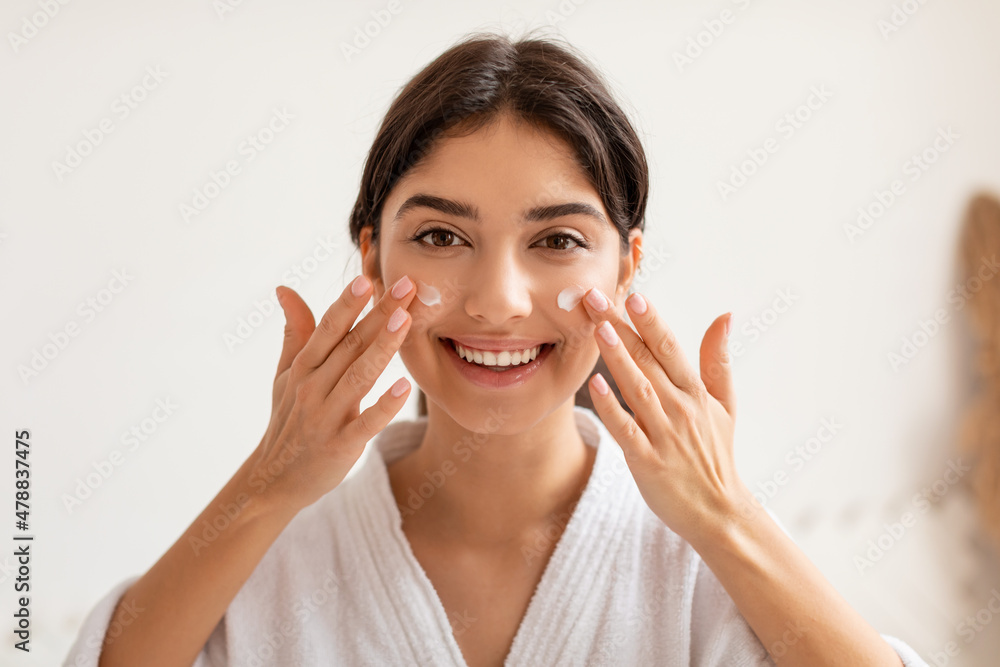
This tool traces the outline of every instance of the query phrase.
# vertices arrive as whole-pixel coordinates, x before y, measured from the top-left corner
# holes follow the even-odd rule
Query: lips
[[[507,345],[480,348],[464,345],[451,338],[440,339],[447,344],[465,361],[488,367],[497,366],[507,368],[526,364],[552,347],[554,343],[539,343],[531,346],[521,347],[511,347]],[[467,357],[469,352],[475,352],[474,360],[463,357],[459,347],[464,349]],[[528,357],[524,352],[538,350],[532,357]],[[502,358],[507,363],[500,363]],[[514,359],[518,359],[517,363],[513,363]]]
[[[509,389],[520,386],[536,375],[546,362],[554,347],[553,343],[547,343],[540,346],[540,350],[534,360],[515,366],[500,367],[496,366],[487,366],[474,363],[460,357],[456,348],[451,339],[441,337],[439,342],[446,357],[450,363],[460,375],[472,384],[482,388],[495,390],[500,389]]]

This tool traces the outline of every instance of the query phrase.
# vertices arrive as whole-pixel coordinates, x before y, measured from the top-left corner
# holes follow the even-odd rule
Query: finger
[[[304,349],[303,363],[307,369],[316,369],[330,359],[334,361],[332,370],[338,376],[365,350],[378,333],[397,306],[407,307],[415,294],[412,282],[405,276],[409,288],[398,298],[389,291],[385,293],[372,310],[355,325],[355,320],[368,302],[371,283],[364,279],[365,288],[358,297],[348,287],[341,298],[330,307],[317,326],[316,331]]]
[[[731,312],[720,316],[711,324],[704,337],[700,350],[700,361],[701,377],[709,393],[721,403],[729,415],[735,419],[736,399],[731,364],[731,359],[728,348],[728,339],[727,328],[732,316]]]
[[[588,383],[591,400],[600,419],[622,449],[627,461],[631,462],[649,452],[651,448],[651,444],[645,434],[632,417],[621,405],[610,389],[606,380],[601,373],[595,373]]]
[[[328,398],[335,396],[338,403],[345,401],[356,409],[386,368],[405,338],[412,320],[410,313],[399,305],[373,341],[342,373],[330,374],[336,372],[335,363],[326,363],[313,374],[319,390],[327,389]]]
[[[638,292],[626,299],[626,305],[629,315],[637,330],[674,385],[687,392],[701,385],[699,376],[686,357],[674,333],[659,315],[651,302]]]
[[[363,447],[372,438],[383,430],[403,407],[409,395],[411,385],[406,378],[400,377],[389,390],[380,396],[377,402],[363,411],[345,427],[343,433],[345,441],[358,443]]]
[[[315,320],[309,308],[294,289],[281,285],[276,288],[276,294],[285,318],[284,337],[282,351],[280,356],[276,375],[279,375],[289,368],[296,355],[302,350],[315,328]]]
[[[626,402],[632,410],[636,424],[646,432],[666,433],[670,426],[661,399],[653,383],[639,368],[612,327],[606,319],[594,330],[601,354],[605,361]]]
[[[299,361],[304,369],[311,370],[321,365],[334,347],[348,331],[370,298],[371,284],[362,274],[345,287],[340,296],[328,308],[317,325],[310,332],[310,337],[299,354]]]
[[[325,388],[327,392],[331,391],[350,366],[384,334],[388,323],[397,308],[401,308],[407,313],[407,325],[413,319],[407,310],[416,293],[413,283],[405,276],[406,282],[397,281],[393,288],[385,292],[372,310],[338,342],[320,368],[313,370],[320,381],[319,385]]]
[[[592,320],[599,326],[605,320],[609,321],[624,344],[630,355],[645,376],[651,379],[664,406],[680,398],[675,394],[678,390],[672,383],[665,370],[642,337],[626,322],[599,288],[592,288],[583,300],[586,309]],[[604,310],[599,310],[601,301],[604,305]]]

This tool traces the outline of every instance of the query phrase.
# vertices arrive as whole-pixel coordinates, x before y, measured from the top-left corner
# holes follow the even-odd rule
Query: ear
[[[378,245],[371,242],[373,229],[371,226],[366,226],[360,231],[359,238],[362,257],[362,272],[369,280],[373,286],[373,302],[377,302],[385,292],[385,287],[381,275],[379,263],[379,250]]]
[[[633,227],[629,235],[629,248],[621,260],[617,289],[616,288],[615,303],[622,306],[638,270],[639,264],[643,255],[642,247],[643,235],[642,230]]]

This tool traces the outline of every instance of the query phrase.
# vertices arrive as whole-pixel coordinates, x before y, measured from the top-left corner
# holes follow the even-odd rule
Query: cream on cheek
[[[435,287],[418,279],[416,282],[417,286],[417,291],[416,296],[425,306],[433,306],[441,304],[441,292]]]
[[[557,305],[562,309],[566,311],[572,311],[581,301],[588,288],[585,288],[579,285],[574,284],[560,291],[557,297]]]

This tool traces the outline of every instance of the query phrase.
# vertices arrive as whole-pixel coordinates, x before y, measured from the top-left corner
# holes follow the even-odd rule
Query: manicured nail
[[[359,297],[363,295],[367,289],[370,283],[364,275],[359,275],[352,283],[351,289],[353,296]]]
[[[598,332],[601,337],[609,346],[613,347],[617,345],[619,338],[613,327],[609,321],[604,320],[598,328]]]
[[[725,325],[725,334],[728,339],[731,330],[732,318],[732,313],[730,312],[726,320]]]
[[[401,377],[394,383],[390,389],[390,392],[392,396],[397,398],[402,395],[406,391],[409,386],[409,383],[405,377]]]
[[[413,285],[410,279],[405,275],[396,282],[391,291],[392,297],[396,299],[401,299],[409,292]]]
[[[607,395],[610,389],[607,382],[600,373],[595,374],[593,379],[595,388],[600,395],[605,396]]]
[[[587,294],[586,298],[588,302],[596,311],[602,312],[608,309],[608,300],[598,288],[595,288]]]
[[[633,293],[627,300],[627,304],[636,314],[641,315],[645,313],[647,309],[647,305],[645,299],[638,293]]]
[[[394,332],[398,331],[405,321],[406,317],[406,312],[402,307],[397,307],[388,321],[387,328],[390,332]]]

